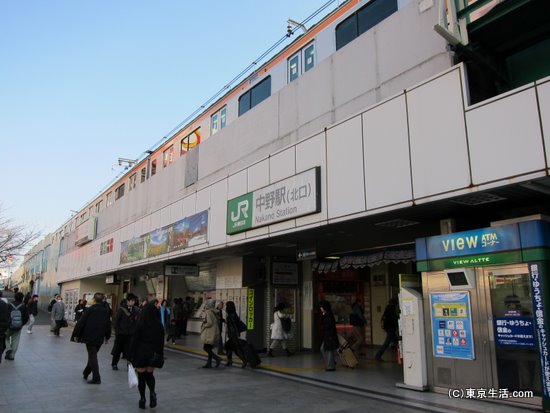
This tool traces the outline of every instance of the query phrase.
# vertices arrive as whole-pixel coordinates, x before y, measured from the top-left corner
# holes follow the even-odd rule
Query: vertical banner
[[[247,301],[247,329],[249,330],[253,330],[254,328],[254,313],[255,297],[255,293],[254,289],[250,288],[248,288]]]
[[[435,357],[475,360],[471,319],[470,297],[469,292],[441,292],[439,293],[430,293],[430,306],[432,323],[433,353]]]
[[[548,352],[548,335],[547,320],[544,303],[545,299],[548,295],[548,287],[543,281],[543,269],[544,267],[542,263],[531,263],[528,265],[530,276],[533,302],[533,306],[535,317],[535,333],[537,340],[539,351],[541,374],[541,381],[543,393],[543,407],[546,411],[550,405],[550,360]]]

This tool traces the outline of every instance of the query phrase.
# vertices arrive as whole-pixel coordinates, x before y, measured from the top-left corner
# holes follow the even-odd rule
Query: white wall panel
[[[176,222],[182,219],[183,219],[183,200],[179,200],[170,205],[170,214],[171,220],[172,222]]]
[[[292,176],[296,174],[295,161],[295,147],[293,146],[285,150],[277,153],[269,158],[270,172],[270,184]]]
[[[209,186],[198,191],[196,197],[196,203],[195,214],[208,209],[209,207],[210,209],[211,201],[211,187]]]
[[[303,217],[297,218],[296,222],[299,226],[313,223],[327,219],[327,202],[326,179],[327,170],[326,165],[326,151],[324,133],[321,133],[296,145],[296,174],[317,166],[321,167],[320,191],[321,201],[321,210],[319,213]]]
[[[164,207],[160,210],[161,214],[160,222],[160,226],[163,227],[172,223],[171,218],[170,212],[170,208],[171,207],[168,206]]]
[[[269,161],[270,160],[266,159],[261,161],[250,166],[247,170],[248,183],[247,186],[247,192],[253,191],[262,187],[269,185]]]
[[[544,142],[546,153],[546,160],[550,159],[550,81],[547,82],[536,86],[537,87],[540,109],[539,115],[541,119],[543,132]],[[546,167],[549,168],[550,167],[547,163]]]
[[[161,216],[160,209],[159,211],[153,212],[151,215],[151,228],[147,232],[155,230],[160,228],[161,226],[161,219],[160,221]]]
[[[367,209],[377,208],[409,200],[412,198],[408,135],[407,130],[406,104],[404,94],[396,98],[382,104],[363,114],[363,131],[366,187]]]
[[[424,197],[465,187],[470,185],[468,158],[465,130],[460,77],[460,71],[456,69],[407,92],[411,152],[413,183],[413,194],[415,198]]]
[[[466,113],[472,168],[473,184],[480,184],[490,181],[503,179],[540,170],[545,168],[544,151],[538,116],[536,96],[534,87],[476,108]],[[498,149],[498,157],[493,155]]]
[[[211,204],[209,216],[209,242],[210,246],[224,244],[227,238],[226,233],[227,196],[227,181],[226,179],[213,184],[211,188]]]
[[[190,216],[194,214],[195,214],[196,198],[196,193],[192,193],[192,194],[188,196],[183,199],[183,218]]]
[[[333,218],[364,211],[365,207],[365,200],[362,139],[361,116],[357,116],[332,128],[327,130],[327,173],[328,217]]]

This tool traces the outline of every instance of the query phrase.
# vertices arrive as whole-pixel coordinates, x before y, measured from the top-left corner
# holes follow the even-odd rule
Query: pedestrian
[[[155,390],[155,382],[154,371],[155,367],[162,367],[162,363],[164,355],[164,331],[160,319],[160,312],[156,307],[154,303],[149,303],[143,309],[134,334],[132,340],[130,354],[130,359],[136,371],[138,378],[138,389],[140,396],[138,407],[144,410],[146,401],[145,394],[146,387],[148,387],[150,392],[150,407],[153,408],[157,406],[157,396]]]
[[[188,319],[192,316],[193,310],[193,305],[192,300],[190,296],[187,296],[184,302],[182,302],[182,333],[183,337],[188,335],[187,331]]]
[[[103,343],[107,344],[111,334],[111,324],[109,311],[104,304],[104,294],[97,291],[94,295],[92,304],[83,314],[75,326],[71,340],[78,342],[85,343],[88,356],[87,364],[82,373],[85,381],[91,373],[93,378],[87,383],[92,384],[101,384],[97,354]]]
[[[213,357],[216,361],[215,368],[220,365],[222,359],[217,355],[213,353],[213,347],[218,344],[219,338],[219,332],[218,321],[215,309],[215,304],[214,300],[210,299],[205,302],[204,318],[201,327],[201,340],[203,344],[203,348],[208,356],[207,362],[202,368],[211,368]]]
[[[271,326],[271,338],[272,342],[268,351],[268,357],[274,357],[273,351],[279,343],[282,348],[286,353],[287,356],[291,356],[292,354],[288,349],[287,342],[290,337],[289,332],[285,331],[283,327],[283,319],[287,319],[290,321],[289,317],[283,312],[286,307],[284,303],[278,303],[274,310],[273,316],[274,320]]]
[[[32,328],[35,322],[38,315],[38,295],[32,295],[32,296],[27,305],[27,309],[29,314],[29,322],[27,326],[27,332],[28,334],[32,334]]]
[[[226,332],[227,336],[225,346],[227,357],[227,361],[226,366],[232,366],[232,355],[234,351],[242,362],[242,368],[246,368],[247,362],[243,350],[239,342],[240,333],[239,328],[241,321],[236,311],[235,305],[233,301],[227,301],[225,306],[226,308]]]
[[[325,371],[335,371],[335,352],[339,347],[339,343],[334,314],[333,314],[330,303],[327,301],[323,300],[319,302],[321,314],[321,320],[322,338],[321,351],[324,357],[326,367]]]
[[[52,319],[55,323],[55,328],[53,334],[58,337],[60,336],[60,329],[64,326],[65,316],[65,304],[63,303],[61,295],[57,295],[56,302],[53,306],[51,315]]]
[[[172,344],[176,344],[175,340],[176,338],[178,329],[176,324],[176,320],[173,318],[170,319],[170,324],[168,328],[168,330],[166,342],[170,342],[170,340]]]
[[[26,293],[24,298],[23,301],[24,305],[27,306],[32,297],[31,293],[30,291]]]
[[[392,343],[398,343],[398,337],[397,333],[398,327],[398,300],[394,297],[389,300],[388,304],[385,309],[381,319],[382,328],[386,331],[386,337],[384,343],[378,351],[375,356],[375,360],[379,361],[383,361],[382,356],[385,351],[390,345]]]
[[[74,309],[75,316],[74,318],[76,322],[78,322],[86,308],[87,302],[87,301],[83,299],[79,299],[77,306],[75,306],[75,311]]]
[[[50,327],[50,331],[52,334],[52,336],[56,329],[56,325],[55,321],[51,315],[52,309],[53,309],[53,305],[57,302],[57,298],[59,295],[60,294],[55,294],[53,298],[50,302],[47,308],[47,310],[50,314],[51,322]]]
[[[11,307],[0,297],[0,364],[3,353],[5,349],[5,340],[6,334],[9,324],[10,313],[9,308]]]
[[[20,291],[14,294],[14,302],[8,304],[8,315],[9,319],[8,328],[5,335],[5,360],[13,360],[17,351],[20,339],[21,329],[28,322],[29,318],[27,309],[23,303],[24,295]]]
[[[112,360],[111,364],[113,370],[118,370],[118,363],[122,354],[124,358],[128,359],[130,350],[131,340],[135,330],[137,319],[138,310],[135,307],[135,303],[137,298],[133,293],[128,293],[126,299],[121,304],[117,312],[115,320],[115,340],[112,351],[111,350]]]
[[[357,298],[352,305],[352,312],[350,315],[350,324],[352,325],[353,329],[352,337],[356,340],[350,347],[356,354],[359,353],[361,346],[363,346],[365,341],[365,330],[366,320],[364,316],[364,309],[362,305],[361,299]]]
[[[169,326],[170,315],[171,313],[170,308],[166,299],[163,299],[161,302],[159,310],[160,310],[161,318],[161,322],[165,331],[167,331],[167,330]]]
[[[183,302],[182,298],[176,298],[174,300],[173,313],[173,317],[175,321],[176,325],[176,338],[180,338],[181,336],[182,331],[183,315]]]
[[[223,315],[223,311],[224,305],[223,301],[218,301],[217,303],[215,312],[217,317],[219,334],[219,339],[217,347],[217,354],[220,355],[225,355],[225,352],[223,351],[224,347],[223,332],[223,325],[225,322],[224,316]]]

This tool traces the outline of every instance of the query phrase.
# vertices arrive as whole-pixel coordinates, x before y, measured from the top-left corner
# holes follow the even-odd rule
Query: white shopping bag
[[[137,386],[138,384],[138,378],[134,368],[133,367],[131,363],[129,364],[128,365],[128,384],[129,388],[133,388]]]

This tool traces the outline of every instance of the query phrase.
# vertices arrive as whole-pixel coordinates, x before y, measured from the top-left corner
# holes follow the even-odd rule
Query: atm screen
[[[447,275],[451,286],[468,286],[469,284],[468,280],[465,273],[461,271],[462,272],[448,272]]]

